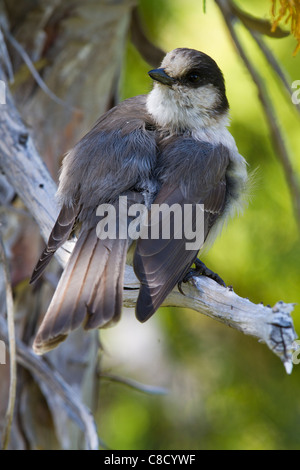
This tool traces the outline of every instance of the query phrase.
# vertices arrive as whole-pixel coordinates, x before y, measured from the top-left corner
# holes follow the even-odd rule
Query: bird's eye
[[[190,73],[187,77],[189,82],[195,84],[199,83],[201,78],[199,74],[194,72],[195,73]]]

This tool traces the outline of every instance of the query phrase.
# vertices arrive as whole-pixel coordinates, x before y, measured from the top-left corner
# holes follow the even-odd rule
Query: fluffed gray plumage
[[[101,239],[97,236],[96,227],[99,220],[95,211],[100,204],[109,203],[114,205],[118,214],[118,198],[126,195],[128,204],[141,203],[150,208],[150,204],[187,205],[204,204],[204,240],[213,239],[226,217],[239,202],[247,179],[244,159],[239,155],[232,137],[226,128],[227,123],[228,105],[222,73],[216,64],[209,56],[191,49],[176,49],[166,56],[160,68],[148,73],[156,81],[151,93],[126,100],[103,115],[91,130],[64,158],[59,184],[58,197],[62,208],[45,249],[33,273],[31,283],[39,278],[55,252],[69,237],[75,225],[80,227],[77,242],[59,282],[47,312],[34,341],[34,350],[40,354],[48,351],[64,340],[69,333],[81,325],[88,329],[106,326],[119,319],[122,307],[123,278],[127,252],[132,239]],[[176,238],[173,218],[169,240],[160,236],[156,239],[137,239],[132,264],[141,285],[135,314],[140,321],[146,321],[158,308],[176,284],[182,280],[195,260],[201,246],[193,250],[185,250],[186,237]],[[151,225],[152,214],[149,210],[148,221]],[[195,225],[194,212],[191,221]]]

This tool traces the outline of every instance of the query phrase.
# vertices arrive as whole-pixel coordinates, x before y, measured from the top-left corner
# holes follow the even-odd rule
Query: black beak
[[[165,85],[170,86],[175,83],[176,80],[168,75],[166,73],[164,69],[162,68],[157,68],[159,69],[154,69],[148,72],[149,75],[152,79],[157,81]]]

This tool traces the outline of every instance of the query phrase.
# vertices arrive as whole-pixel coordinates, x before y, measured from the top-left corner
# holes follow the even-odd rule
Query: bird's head
[[[154,117],[158,125],[183,131],[212,125],[227,116],[229,107],[226,95],[224,79],[221,70],[213,59],[205,53],[196,50],[184,48],[178,48],[168,53],[163,60],[160,68],[149,71],[149,75],[154,81],[153,90],[148,94],[147,104],[148,110]]]

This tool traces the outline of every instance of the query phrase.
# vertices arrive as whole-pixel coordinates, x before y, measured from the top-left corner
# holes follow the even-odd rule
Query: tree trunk
[[[0,36],[0,79],[7,83],[11,64],[15,81],[10,86],[13,93],[14,104],[7,91],[6,105],[1,105],[0,128],[2,135],[8,120],[16,128],[22,124],[18,116],[18,111],[29,129],[34,142],[52,176],[56,180],[63,154],[74,145],[97,118],[118,100],[118,87],[132,8],[136,2],[129,0],[91,0],[87,2],[54,0],[50,1],[38,0],[23,2],[8,0],[0,3],[1,26],[4,38]],[[0,177],[1,219],[1,233],[4,240],[11,269],[12,284],[14,288],[15,320],[18,336],[22,341],[22,345],[31,343],[38,324],[52,296],[60,267],[54,262],[49,274],[49,282],[41,284],[34,289],[28,287],[28,279],[42,248],[39,232],[24,204],[15,194],[19,192],[13,181],[8,182],[4,175]],[[15,449],[79,449],[87,447],[85,436],[69,408],[64,405],[61,393],[53,393],[55,378],[46,387],[38,373],[34,373],[28,362],[31,357],[29,352],[25,364],[26,370],[19,366],[17,377],[17,397],[9,447]],[[49,367],[48,373],[57,374],[73,388],[74,396],[78,394],[86,405],[94,412],[97,404],[98,333],[94,331],[87,335],[78,331],[60,348],[50,353],[41,365]],[[9,385],[9,366],[0,366],[0,434],[4,427]],[[23,136],[15,134],[15,142],[10,142],[12,136],[6,134],[7,148],[13,159],[15,146],[27,144],[26,129]],[[39,85],[29,69],[34,67],[49,89],[46,93]],[[38,204],[39,194],[38,189],[42,190],[43,181],[38,181],[35,198]],[[0,288],[1,306],[5,306],[4,290]],[[57,209],[54,205],[49,221],[57,215]],[[1,272],[0,283],[3,287],[3,277]],[[8,50],[8,55],[3,54],[6,46]],[[51,98],[51,91],[58,98]]]

